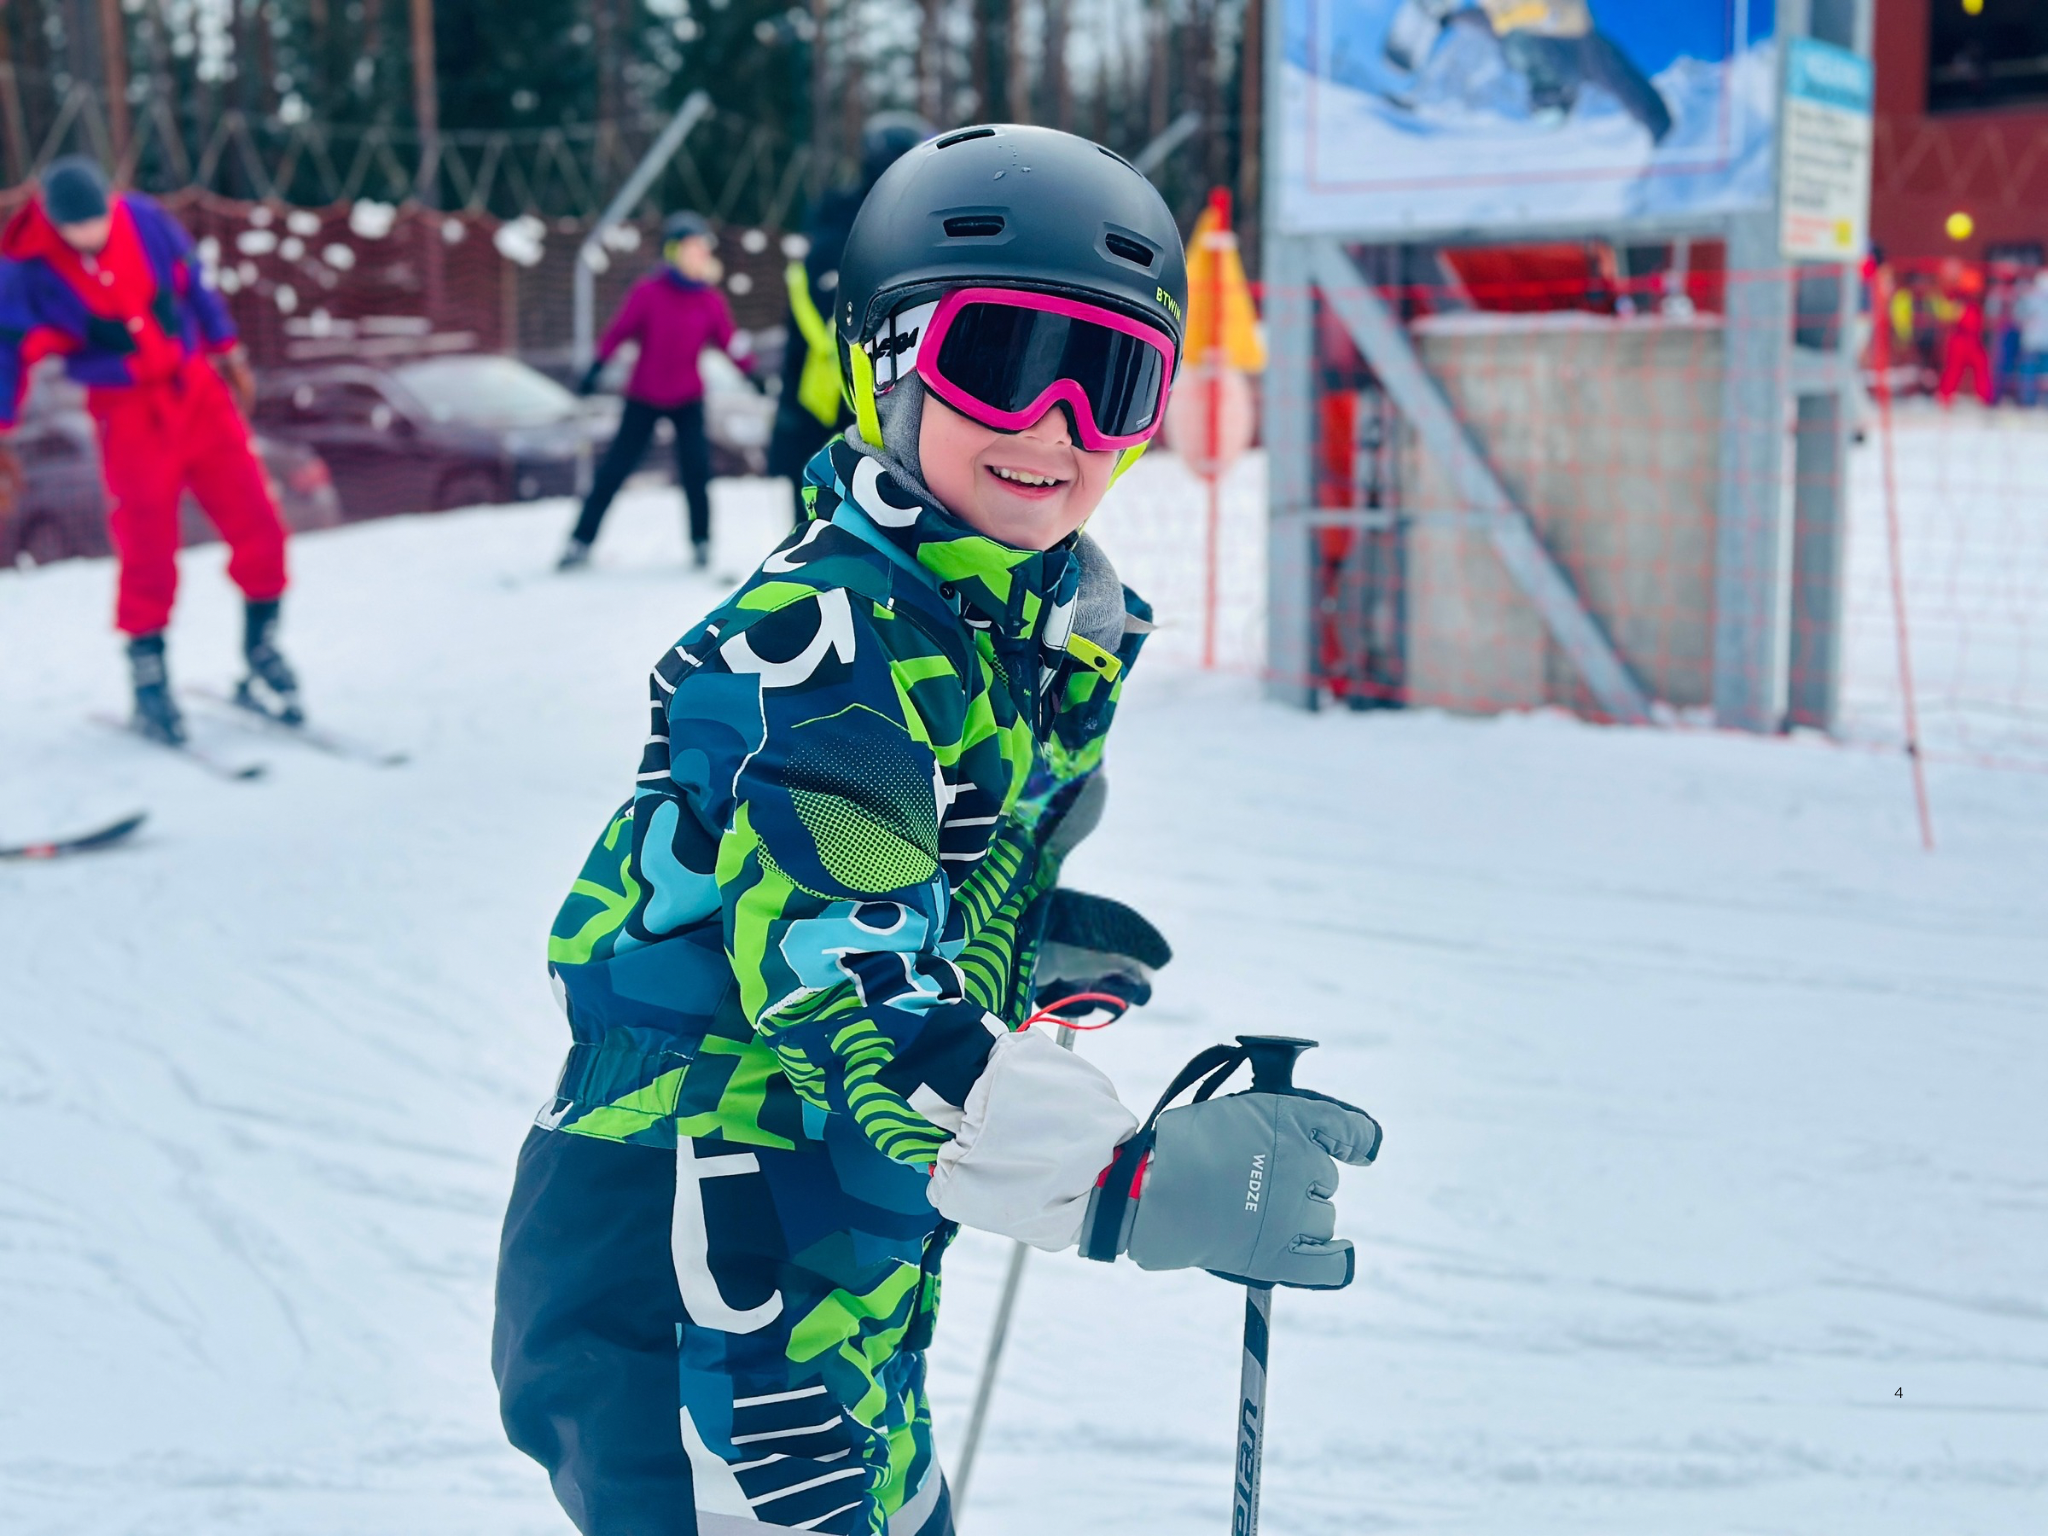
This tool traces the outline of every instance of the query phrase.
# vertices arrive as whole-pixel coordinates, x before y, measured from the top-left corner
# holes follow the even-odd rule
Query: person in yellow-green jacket
[[[767,473],[801,484],[806,466],[827,441],[853,422],[844,402],[832,317],[843,252],[856,215],[872,186],[898,158],[934,134],[930,123],[913,113],[891,111],[873,114],[863,127],[860,184],[826,191],[805,230],[803,257],[791,260],[785,272],[789,303],[781,392],[767,459]]]

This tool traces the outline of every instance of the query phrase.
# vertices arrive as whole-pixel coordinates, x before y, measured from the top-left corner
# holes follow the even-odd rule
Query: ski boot
[[[566,573],[584,569],[589,563],[591,555],[591,544],[572,536],[567,543],[555,566],[557,573]]]
[[[164,632],[157,631],[131,638],[126,646],[134,695],[133,728],[145,737],[173,747],[183,746],[187,739],[184,721],[169,688]]]
[[[275,638],[279,612],[278,600],[250,601],[246,604],[244,650],[250,673],[237,684],[235,699],[236,704],[293,727],[304,723],[295,674],[278,649]]]
[[[692,546],[692,569],[699,571],[707,569],[710,562],[710,544],[708,540],[694,540]]]

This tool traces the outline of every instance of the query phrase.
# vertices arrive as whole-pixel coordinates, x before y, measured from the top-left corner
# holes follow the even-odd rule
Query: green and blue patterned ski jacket
[[[1059,859],[1047,838],[1101,759],[1103,741],[1144,625],[1109,652],[1072,631],[1081,562],[1071,542],[1040,554],[984,538],[909,493],[875,460],[838,438],[812,460],[800,495],[809,516],[746,583],[662,657],[651,678],[651,728],[635,791],[595,844],[554,923],[549,958],[575,1041],[544,1128],[620,1142],[673,1148],[679,1135],[776,1148],[819,1136],[825,1115],[848,1115],[871,1145],[899,1165],[929,1167],[948,1133],[912,1106],[922,1086],[949,1105],[963,1104],[998,1034],[1028,1015],[1032,966]],[[1125,611],[1146,620],[1150,611],[1126,588]]]

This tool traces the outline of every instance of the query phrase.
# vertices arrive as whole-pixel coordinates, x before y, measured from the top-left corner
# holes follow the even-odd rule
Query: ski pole
[[[978,1383],[956,1475],[949,1480],[952,1508],[957,1521],[964,1508],[974,1466],[1030,1247],[1020,1239],[1014,1243]],[[1127,1000],[1115,994],[1083,991],[1067,997],[1027,1018],[1026,1027],[1038,1022],[1057,1022],[1057,1044],[1071,1051],[1080,1031],[1107,1028],[1128,1006]],[[1079,1003],[1108,1004],[1117,1011],[1101,1023],[1076,1025],[1054,1012],[1052,1007],[1070,1007]]]
[[[956,1477],[950,1483],[952,1506],[956,1521],[963,1511],[974,1465],[1029,1250],[1023,1241],[1014,1241],[1005,1279],[978,1383]]]
[[[1267,1368],[1273,1289],[1270,1285],[1248,1284],[1246,1290],[1236,1464],[1233,1492],[1232,1536],[1256,1536],[1265,1425]],[[1285,1092],[1292,1088],[1292,1073],[1297,1056],[1317,1043],[1296,1037],[1239,1036],[1253,1071],[1253,1092]]]
[[[1266,1376],[1273,1287],[1265,1285],[1247,1285],[1246,1294],[1236,1472],[1233,1495],[1232,1536],[1254,1536],[1257,1530],[1264,1430]]]
[[[953,1514],[957,1521],[963,1512],[999,1366],[1030,1247],[1019,1239],[1013,1245],[962,1448],[956,1476],[949,1481]],[[1063,1022],[1056,1033],[1059,1045],[1071,1051],[1078,1031]]]

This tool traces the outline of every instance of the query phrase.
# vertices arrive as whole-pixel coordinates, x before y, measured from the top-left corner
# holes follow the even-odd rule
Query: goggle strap
[[[1120,477],[1141,458],[1157,435],[1156,429],[1152,437],[1148,437],[1145,441],[1120,451],[1117,463],[1111,474],[1109,485],[1113,486]],[[1163,426],[1163,411],[1160,425]]]
[[[876,397],[873,362],[862,346],[847,346],[846,351],[849,363],[848,393],[862,440],[875,450],[883,447]]]

